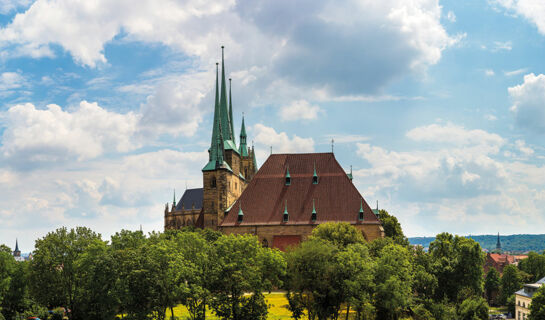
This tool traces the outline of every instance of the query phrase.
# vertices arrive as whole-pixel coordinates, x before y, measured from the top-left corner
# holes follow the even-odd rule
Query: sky
[[[232,79],[234,121],[237,136],[244,112],[248,140],[255,144],[258,164],[262,164],[271,152],[332,152],[332,138],[335,157],[347,172],[352,168],[355,184],[367,202],[397,215],[407,236],[430,236],[442,232],[461,234],[497,234],[543,233],[545,220],[545,2],[539,0],[382,0],[339,1],[243,0],[141,0],[136,3],[128,0],[0,0],[0,242],[13,247],[17,237],[22,252],[32,251],[35,240],[60,227],[88,226],[107,239],[120,229],[162,231],[164,204],[172,200],[174,187],[179,197],[184,189],[202,187],[202,167],[206,164],[212,124],[215,65],[221,58],[220,46],[225,45],[226,75]]]

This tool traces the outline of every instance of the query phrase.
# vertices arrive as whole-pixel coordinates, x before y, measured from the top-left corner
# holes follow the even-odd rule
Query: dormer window
[[[244,215],[242,210],[241,207],[242,206],[239,206],[239,210],[237,220],[238,223],[241,223],[243,220]]]
[[[289,214],[287,208],[287,201],[286,199],[285,205],[285,209],[283,215],[283,222],[288,222],[289,220]]]
[[[364,221],[364,213],[362,204],[362,200],[360,200],[360,207],[358,219],[360,221]]]
[[[316,213],[314,198],[313,200],[313,209],[311,214],[311,218],[312,222],[315,222],[317,217],[317,211]]]
[[[314,169],[312,183],[314,184],[318,184],[318,178],[316,169],[316,165],[314,161]]]
[[[287,167],[285,179],[285,185],[287,186],[291,185],[291,177],[289,171],[289,167]]]

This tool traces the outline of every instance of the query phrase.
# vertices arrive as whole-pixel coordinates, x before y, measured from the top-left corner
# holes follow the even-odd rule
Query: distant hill
[[[535,251],[540,253],[545,250],[545,234],[541,234],[537,235],[533,234],[520,234],[516,235],[499,235],[503,250],[515,253],[521,253],[529,251]],[[497,235],[472,235],[465,238],[471,238],[479,243],[481,247],[490,251],[496,248]],[[428,248],[430,243],[435,240],[435,237],[414,237],[409,239],[410,243],[414,245],[421,245],[425,248]]]

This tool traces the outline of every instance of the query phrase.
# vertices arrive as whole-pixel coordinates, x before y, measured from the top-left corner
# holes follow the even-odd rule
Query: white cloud
[[[524,140],[516,140],[515,143],[516,148],[525,155],[528,156],[532,155],[534,152],[534,150],[528,146],[526,144]]]
[[[414,128],[407,132],[407,137],[415,141],[431,142],[443,144],[448,144],[458,146],[469,146],[481,148],[485,148],[488,152],[497,153],[501,147],[505,144],[505,140],[497,134],[489,133],[483,130],[478,129],[468,130],[461,126],[457,126],[452,124],[441,125],[437,124],[430,124],[432,125]]]
[[[527,68],[521,68],[519,69],[518,69],[510,71],[504,71],[504,74],[507,76],[513,76],[521,74],[526,72],[527,70]]]
[[[510,11],[522,16],[528,20],[536,26],[539,32],[543,35],[545,35],[545,2],[538,0],[496,0],[495,2],[500,5],[504,7]]]
[[[501,232],[512,233],[512,227],[522,228],[527,232],[539,232],[537,225],[545,223],[545,219],[542,214],[542,207],[545,203],[542,190],[545,167],[518,162],[521,160],[502,159],[497,149],[511,146],[502,138],[494,134],[477,130],[468,130],[461,127],[449,125],[438,128],[434,125],[412,129],[407,137],[422,144],[411,144],[412,149],[401,151],[394,151],[367,143],[358,144],[358,155],[368,163],[368,167],[354,171],[355,182],[368,200],[375,198],[381,200],[382,206],[397,215],[405,229],[414,235],[430,234],[430,230],[439,230],[464,234],[488,232],[493,227]],[[521,153],[532,154],[522,140],[514,143]],[[462,138],[445,138],[443,133],[448,131]],[[439,134],[437,139],[430,138],[429,134]],[[427,220],[425,226],[419,225],[423,219]],[[482,147],[490,143],[496,147]],[[439,142],[430,146],[429,142]]]
[[[317,105],[311,105],[308,101],[304,100],[296,100],[298,101],[293,101],[288,105],[283,106],[279,111],[282,120],[286,121],[305,120],[313,120],[317,118],[319,113],[324,111]]]
[[[494,46],[491,50],[492,52],[505,51],[511,51],[512,49],[512,42],[510,41],[500,42],[502,41],[496,41],[494,42]]]
[[[483,117],[487,120],[490,121],[496,121],[497,119],[497,117],[495,115],[491,114],[487,114]]]
[[[14,89],[19,89],[25,86],[27,82],[24,76],[17,72],[5,72],[0,74],[0,96],[4,96],[12,94]]]
[[[494,76],[495,74],[494,70],[490,69],[487,69],[484,71],[486,76]]]
[[[545,133],[545,75],[541,74],[537,75],[531,73],[524,76],[524,83],[508,88],[508,92],[513,102],[513,106],[509,109],[514,113],[517,124],[522,128],[541,133]]]
[[[19,8],[28,6],[31,2],[33,0],[0,0],[0,13],[2,14],[6,14],[10,12]]]
[[[46,109],[38,109],[30,103],[11,107],[3,115],[5,128],[0,149],[1,155],[15,166],[27,166],[33,163],[46,163],[61,162],[71,159],[83,160],[99,156],[106,152],[126,152],[133,149],[137,146],[132,138],[137,128],[138,116],[132,113],[119,114],[105,110],[96,104],[82,101],[78,107],[71,111],[65,111],[56,105],[48,105]]]
[[[456,22],[456,16],[453,11],[450,11],[448,12],[446,17],[448,21],[452,22]]]
[[[314,152],[314,140],[311,138],[302,138],[296,135],[291,138],[284,132],[278,133],[274,128],[268,127],[259,123],[253,126],[252,134],[254,137],[256,143],[260,145],[261,149],[260,151],[262,156],[269,153],[269,147],[273,147],[273,153],[297,153]]]
[[[180,135],[191,136],[195,133],[204,114],[213,110],[212,99],[203,99],[208,95],[210,95],[213,81],[212,74],[205,72],[191,73],[176,77],[168,77],[162,80],[156,86],[153,94],[147,97],[146,103],[141,106],[140,111],[142,117],[139,124],[141,129],[152,135],[167,133],[174,135]],[[203,105],[207,102],[211,105]]]
[[[141,0],[136,7],[130,0],[79,2],[67,0],[50,1],[37,0],[26,12],[19,14],[5,27],[0,30],[0,44],[8,55],[53,56],[52,45],[58,45],[71,54],[78,63],[93,67],[107,62],[104,52],[104,45],[120,35],[123,40],[159,43],[176,48],[194,60],[192,67],[196,70],[208,69],[218,57],[220,43],[227,44],[227,54],[234,77],[239,77],[242,86],[256,86],[254,92],[267,92],[276,80],[287,83],[286,88],[296,85],[308,89],[325,90],[335,95],[375,94],[393,80],[413,72],[419,73],[439,61],[443,50],[460,40],[460,36],[450,37],[440,23],[441,8],[437,0],[415,0],[409,3],[403,0],[371,1],[350,1],[340,5],[334,1],[317,2],[308,0],[294,4],[281,1],[225,1],[220,3],[208,1]],[[300,95],[291,100],[302,99],[301,89],[295,88]],[[283,95],[278,92],[272,93],[277,97]]]

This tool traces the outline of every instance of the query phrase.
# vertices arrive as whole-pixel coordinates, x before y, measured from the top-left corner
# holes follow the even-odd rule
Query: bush
[[[471,297],[464,300],[461,305],[458,313],[461,320],[488,320],[488,306],[484,298],[480,297]]]

